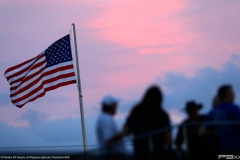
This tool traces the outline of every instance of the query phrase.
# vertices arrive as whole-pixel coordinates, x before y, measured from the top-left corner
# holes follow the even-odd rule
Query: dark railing
[[[187,127],[190,126],[196,126],[194,125],[203,126],[201,127],[212,125],[210,126],[219,125],[239,125],[240,128],[240,121],[206,121],[204,122],[188,122],[188,123],[172,125],[172,126],[159,129],[149,132],[140,135],[134,136],[128,136],[129,141],[125,144],[128,145],[133,145],[132,142],[133,139],[137,140],[138,139],[144,138],[151,137],[155,135],[175,129],[179,128],[181,125],[183,128],[183,133],[187,150],[188,150],[187,141]],[[3,155],[3,153],[11,153],[11,150],[18,151],[20,152],[18,153],[24,153],[24,149],[25,151],[34,150],[43,150],[39,153],[50,150],[57,150],[55,151],[64,150],[73,150],[75,151],[71,154],[78,155],[76,154],[83,155],[83,145],[72,145],[70,146],[37,146],[17,147],[0,147],[0,155]],[[96,155],[100,154],[100,150],[104,147],[103,146],[95,145],[88,145],[89,150],[88,151],[88,155]],[[62,152],[63,154],[65,153],[63,152]],[[201,135],[201,130],[200,133]],[[92,148],[94,149],[89,149]]]

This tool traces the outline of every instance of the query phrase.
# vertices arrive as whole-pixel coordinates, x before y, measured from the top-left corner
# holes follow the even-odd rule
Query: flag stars
[[[46,55],[47,63],[47,67],[54,66],[52,65],[57,65],[57,64],[65,62],[70,61],[72,60],[71,49],[70,43],[67,42],[70,42],[69,36],[67,36],[59,40],[53,44],[45,51]]]

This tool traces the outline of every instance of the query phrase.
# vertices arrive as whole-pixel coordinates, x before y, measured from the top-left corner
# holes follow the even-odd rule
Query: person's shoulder
[[[163,109],[161,107],[160,111],[161,115],[165,118],[170,119],[170,117],[168,113]]]
[[[170,117],[168,113],[162,108],[160,108],[159,111],[159,117],[161,117],[161,120],[166,121],[164,122],[170,124],[171,122],[170,121]]]
[[[239,110],[239,105],[233,103],[232,105],[234,108],[238,108]]]
[[[236,104],[231,104],[231,106],[229,108],[234,112],[240,112],[240,109],[238,105]]]
[[[98,121],[107,121],[112,120],[112,116],[108,114],[103,112],[103,113],[100,114],[98,118]]]
[[[134,116],[138,114],[140,110],[140,106],[141,107],[138,103],[138,105],[133,106],[132,110],[130,112],[129,116]]]
[[[168,113],[164,110],[165,109],[161,107],[161,108],[158,109],[159,113],[165,116],[169,116]]]
[[[209,112],[207,113],[206,117],[211,116],[213,114],[215,113],[213,112],[221,112],[223,107],[223,105],[221,104],[217,105],[215,107],[211,108]]]
[[[224,108],[225,111],[238,111],[239,110],[240,111],[240,109],[238,105],[233,103],[224,103],[224,104],[222,104],[222,106]],[[220,107],[221,107],[221,106]]]
[[[206,119],[207,121],[211,119],[212,118],[215,111],[216,111],[216,107],[212,108],[206,115],[205,121]]]

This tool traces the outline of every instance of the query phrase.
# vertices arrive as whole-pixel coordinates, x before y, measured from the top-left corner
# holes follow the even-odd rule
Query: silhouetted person
[[[216,159],[218,155],[219,153],[220,155],[220,146],[218,137],[215,131],[212,130],[211,132],[205,132],[205,125],[206,127],[205,123],[201,128],[200,134],[202,138],[204,143],[205,143],[205,153],[203,157],[204,159],[204,156],[208,158],[209,159]],[[215,96],[212,101],[212,108],[213,108],[217,106],[221,103],[220,102],[218,98],[218,96]],[[207,121],[207,117],[205,121],[206,123]]]
[[[168,114],[164,111],[161,105],[163,97],[159,87],[153,86],[148,89],[143,98],[141,102],[134,107],[131,112],[126,121],[125,128],[136,137],[145,133],[151,132],[151,131],[167,127],[170,127],[170,122]],[[134,139],[133,144],[134,142],[134,151],[136,160],[149,159],[167,159],[166,148],[167,145],[167,149],[171,149],[171,133],[170,128],[168,131],[155,135],[151,137],[147,137],[138,139]],[[151,148],[152,145],[152,150]]]
[[[200,126],[201,128],[201,123],[203,123],[206,117],[207,116],[201,115],[199,115],[199,109],[203,108],[201,104],[197,104],[193,101],[189,101],[186,105],[186,107],[185,109],[187,113],[188,117],[182,124],[179,128],[176,139],[176,144],[178,149],[182,155],[183,158],[188,158],[191,160],[197,160],[202,158],[201,155],[205,154],[206,150],[205,149],[205,141],[199,134]],[[182,144],[185,142],[183,141],[187,141],[187,152],[182,149]],[[183,125],[188,124],[190,123],[199,123],[196,125],[190,125],[185,128],[184,127]]]
[[[121,139],[124,135],[118,130],[117,125],[113,117],[115,115],[117,107],[117,100],[108,94],[107,96],[105,96],[102,102],[102,112],[98,118],[97,121],[96,129],[97,133],[97,138],[99,143],[102,148],[103,159],[106,160],[113,160],[111,159],[117,160],[121,160],[125,158],[125,147]]]
[[[207,120],[215,122],[213,121],[219,122],[220,120],[223,124],[226,121],[240,121],[240,110],[238,106],[234,104],[234,101],[235,95],[231,85],[222,85],[218,90],[218,98],[220,102],[219,104],[212,109],[208,115]],[[215,125],[213,126],[209,126],[205,127],[210,131],[214,131],[217,135],[219,140],[221,150],[221,154],[240,154],[240,125]]]

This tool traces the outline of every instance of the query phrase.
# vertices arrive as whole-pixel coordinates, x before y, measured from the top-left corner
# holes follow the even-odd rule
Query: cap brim
[[[197,106],[196,104],[196,108],[200,110],[201,108],[202,110],[203,105],[202,104],[198,104]],[[181,108],[180,111],[183,112],[188,112],[186,108],[185,106],[185,108]]]

